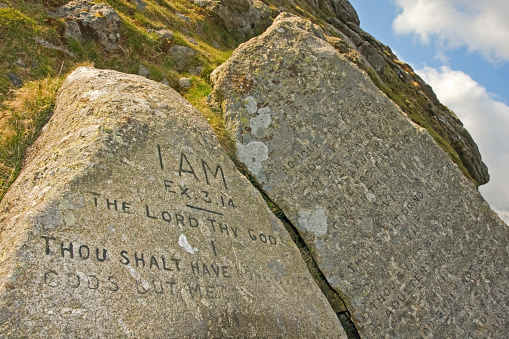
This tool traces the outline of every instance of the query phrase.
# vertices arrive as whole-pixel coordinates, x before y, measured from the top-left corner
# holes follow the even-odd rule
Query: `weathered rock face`
[[[270,7],[257,0],[223,1],[219,3],[209,0],[195,0],[195,4],[206,8],[223,23],[226,29],[244,39],[254,36],[265,30],[271,23],[271,18],[281,12],[288,12],[314,19],[324,28],[329,41],[344,55],[362,69],[366,71],[376,85],[407,114],[412,121],[427,129],[437,142],[459,166],[463,173],[478,185],[483,185],[489,181],[488,168],[483,162],[477,146],[458,118],[446,107],[440,103],[430,87],[415,73],[410,66],[398,60],[389,48],[359,27],[360,21],[355,10],[348,0],[328,0],[311,3],[296,1],[269,3]]]
[[[341,20],[346,23],[352,23],[358,26],[360,25],[360,21],[357,14],[355,10],[348,0],[328,0],[324,2],[331,7],[337,18]]]
[[[280,207],[304,239],[326,279],[344,299],[362,338],[499,338],[507,336],[509,324],[509,231],[478,193],[474,184],[463,175],[425,130],[412,123],[359,69],[339,54],[326,40],[320,28],[303,19],[282,14],[264,34],[240,46],[228,61],[213,72],[214,95],[220,101],[226,118],[236,126],[237,157],[271,200]]]
[[[199,6],[207,8],[215,17],[222,21],[228,31],[233,32],[246,39],[262,32],[270,25],[272,21],[271,16],[272,12],[271,8],[259,0],[225,0],[220,2],[204,0],[199,0],[196,2]]]
[[[97,40],[105,49],[110,51],[118,48],[118,44],[120,37],[119,28],[120,22],[120,18],[113,8],[105,4],[99,3],[95,3],[89,0],[75,0],[68,3],[57,10],[56,14],[61,17],[67,19],[65,36],[82,41],[87,40]]]
[[[170,88],[137,76],[81,67],[70,75],[62,87],[54,115],[35,145],[27,165],[0,205],[0,337],[146,337],[155,338],[226,337],[290,337],[345,338],[339,320],[313,281],[296,247],[279,221],[269,211],[259,193],[237,171],[217,142],[213,133],[202,115]]]
[[[327,19],[330,33],[337,36],[341,39],[335,43],[329,38],[330,42],[351,61],[368,73],[377,86],[397,104],[413,121],[426,128],[434,131],[435,139],[450,155],[457,164],[463,167],[463,171],[468,176],[478,185],[486,184],[489,180],[488,168],[483,162],[477,146],[470,135],[461,122],[449,109],[440,103],[430,86],[423,81],[413,70],[409,65],[399,61],[389,48],[359,27],[360,22],[354,9],[347,0],[338,2],[330,1],[331,5],[334,9],[335,16]]]

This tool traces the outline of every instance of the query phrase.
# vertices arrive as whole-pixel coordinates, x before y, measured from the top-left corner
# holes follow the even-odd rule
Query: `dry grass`
[[[14,98],[10,101],[3,104],[7,107],[0,112],[0,200],[2,199],[10,185],[15,179],[20,170],[22,157],[28,147],[33,143],[40,133],[41,128],[47,121],[54,107],[57,92],[63,79],[59,77],[57,78],[48,78],[31,82],[27,84],[22,88],[14,92]]]

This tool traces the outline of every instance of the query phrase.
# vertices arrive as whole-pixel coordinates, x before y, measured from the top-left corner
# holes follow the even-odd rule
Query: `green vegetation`
[[[229,155],[234,154],[235,152],[235,141],[230,130],[226,125],[221,112],[214,112],[206,102],[206,96],[211,93],[212,89],[211,85],[203,79],[195,76],[192,76],[192,86],[183,96],[195,107],[202,112],[215,132],[221,145]]]
[[[8,6],[0,9],[0,101],[0,199],[19,171],[24,151],[37,136],[53,106],[54,95],[63,77],[84,63],[100,68],[112,69],[128,73],[138,73],[141,66],[149,71],[148,78],[157,81],[166,81],[172,87],[179,90],[178,79],[183,76],[192,78],[192,87],[180,92],[208,119],[220,142],[230,156],[236,152],[230,126],[225,125],[220,109],[210,108],[205,99],[211,91],[209,76],[214,69],[228,58],[236,47],[250,37],[229,31],[220,19],[207,10],[187,0],[144,0],[146,7],[141,11],[132,0],[95,0],[94,3],[106,3],[115,9],[121,19],[118,49],[111,51],[104,50],[100,41],[90,39],[81,41],[65,36],[66,22],[51,12],[70,0],[0,0]],[[380,78],[372,72],[371,77],[378,87],[405,111],[414,122],[427,129],[439,144],[459,166],[465,174],[469,175],[440,125],[426,113],[426,104],[417,93],[419,89],[401,81],[393,70],[386,66],[386,73]],[[324,1],[314,3],[304,0],[262,0],[273,10],[272,17],[281,11],[296,13],[325,28],[325,19],[335,15]],[[170,49],[177,45],[184,46],[195,52],[184,62],[180,62],[170,55]],[[247,2],[238,0],[223,0],[222,4],[243,12],[248,11]],[[23,80],[24,86],[17,91],[6,73],[16,74]],[[162,39],[153,31],[168,29],[174,33],[170,39]],[[358,63],[361,58],[358,52],[352,50],[349,54],[343,50],[345,56]],[[340,39],[332,36],[333,44],[341,47]],[[387,56],[397,62],[391,52],[383,50]]]
[[[33,143],[40,133],[41,129],[47,121],[54,107],[57,91],[64,77],[50,77],[45,79],[31,82],[15,93],[15,99],[6,103],[7,109],[3,109],[0,121],[0,129],[2,132],[0,136],[0,200],[2,199],[11,183],[12,183],[20,171],[22,158],[27,148]]]
[[[9,6],[0,10],[0,108],[0,201],[20,170],[23,156],[27,148],[37,137],[53,109],[56,93],[64,77],[82,64],[137,74],[141,65],[148,70],[150,79],[157,81],[165,80],[178,91],[178,79],[183,76],[192,77],[194,86],[182,94],[206,116],[226,149],[234,150],[234,143],[219,111],[214,113],[207,105],[205,98],[211,91],[209,80],[210,73],[230,56],[234,48],[242,42],[241,38],[230,33],[216,20],[212,20],[205,11],[188,1],[144,0],[147,5],[145,11],[138,10],[133,2],[128,0],[116,0],[94,1],[106,3],[114,8],[121,19],[119,49],[107,52],[97,40],[79,41],[65,36],[66,21],[50,13],[69,0],[1,0]],[[185,46],[195,51],[195,55],[187,62],[179,67],[168,53],[170,48],[176,45]],[[173,30],[173,38],[162,39],[148,29],[157,30],[162,28]],[[22,88],[16,89],[9,79],[7,73],[17,74],[25,82]],[[57,48],[45,47],[35,39],[41,39]]]

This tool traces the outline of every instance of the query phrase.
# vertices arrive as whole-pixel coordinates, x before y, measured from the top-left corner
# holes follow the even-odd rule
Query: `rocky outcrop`
[[[272,22],[271,16],[272,12],[271,8],[259,0],[225,0],[221,1],[199,1],[200,7],[205,7],[215,17],[223,23],[225,28],[245,40],[263,32]]]
[[[108,52],[117,49],[120,37],[119,27],[120,23],[120,18],[113,8],[106,4],[98,3],[88,0],[74,0],[56,10],[55,14],[62,18],[66,19],[66,23],[65,36],[76,39],[80,41],[91,40],[97,40]]]
[[[461,122],[449,109],[440,103],[430,86],[425,83],[412,69],[409,65],[399,61],[389,48],[361,29],[354,9],[345,1],[342,8],[348,8],[347,11],[337,13],[336,17],[330,17],[326,20],[330,25],[329,34],[337,37],[340,40],[328,39],[337,49],[369,74],[374,83],[387,95],[416,123],[429,130],[433,137],[450,156],[466,175],[478,185],[482,185],[490,181],[487,167],[483,162],[477,146],[470,135]]]
[[[360,26],[360,21],[356,11],[350,3],[346,0],[328,0],[324,1],[332,8],[335,14],[336,18],[340,20],[346,24],[348,23],[352,23],[357,26]]]
[[[509,268],[509,229],[489,207],[470,180],[466,178],[425,129],[415,124],[383,93],[375,86],[370,78],[329,43],[323,30],[309,21],[283,12],[265,33],[240,46],[227,61],[211,74],[215,89],[212,95],[219,102],[228,123],[235,127],[236,159],[272,202],[298,231],[324,277],[345,303],[362,338],[454,338],[505,337],[509,323],[507,272]]]
[[[271,23],[270,17],[280,12],[285,11],[309,18],[324,27],[330,43],[367,73],[375,84],[409,116],[414,122],[427,129],[436,141],[461,169],[463,173],[478,185],[482,185],[490,181],[487,167],[483,162],[477,146],[458,118],[446,107],[439,102],[432,90],[408,65],[398,60],[389,48],[359,27],[360,21],[354,7],[346,0],[331,0],[321,1],[310,6],[299,2],[281,2],[269,7],[260,2],[248,0],[236,1],[223,1],[219,4],[203,0],[199,0],[200,6],[210,9],[223,23],[228,30],[239,35],[244,39],[260,33]]]

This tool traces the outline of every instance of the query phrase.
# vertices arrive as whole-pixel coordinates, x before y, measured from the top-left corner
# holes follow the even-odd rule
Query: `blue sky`
[[[503,220],[509,224],[509,30],[509,0],[349,0],[359,15],[361,27],[384,44],[389,46],[400,59],[410,64],[419,75],[432,86],[440,101],[454,111],[474,138],[489,169],[491,177],[490,183],[479,188],[481,193]]]

